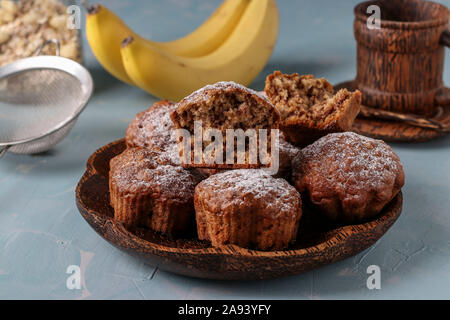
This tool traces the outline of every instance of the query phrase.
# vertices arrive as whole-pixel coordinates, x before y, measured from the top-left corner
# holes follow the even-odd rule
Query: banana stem
[[[123,48],[127,47],[129,45],[134,41],[134,37],[132,36],[130,36],[126,38],[122,41],[121,46]]]
[[[86,7],[87,13],[90,15],[94,15],[98,13],[100,9],[100,5],[99,4],[95,4],[93,5],[92,5],[88,7]]]

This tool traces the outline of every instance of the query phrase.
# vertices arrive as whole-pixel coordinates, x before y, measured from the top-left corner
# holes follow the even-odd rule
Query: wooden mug
[[[356,6],[354,10],[355,14],[354,31],[357,44],[357,70],[356,85],[363,94],[363,104],[372,107],[395,112],[432,116],[437,110],[438,106],[450,106],[449,90],[445,88],[443,81],[443,71],[445,52],[444,46],[450,47],[449,11],[445,6],[437,3],[421,0],[381,0],[364,2]],[[369,28],[367,8],[373,4],[380,8],[381,18],[379,28]]]

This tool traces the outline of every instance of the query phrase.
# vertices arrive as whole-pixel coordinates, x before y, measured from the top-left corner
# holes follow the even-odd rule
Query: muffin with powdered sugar
[[[376,215],[397,195],[404,183],[404,174],[401,162],[391,147],[384,142],[350,132],[330,134],[320,139],[311,145],[303,149],[293,162],[293,181],[298,191],[305,194],[313,205],[330,218],[337,221],[352,222],[368,219]]]
[[[142,148],[128,148],[121,154],[110,160],[109,187],[111,205],[114,209],[114,219],[130,227],[145,227],[165,234],[176,235],[183,234],[190,226],[194,219],[194,205],[193,201],[195,185],[202,179],[194,173],[171,163],[171,159],[166,154]]]
[[[177,106],[172,102],[164,99],[153,104],[148,110],[138,113],[133,121],[128,127],[126,133],[126,141],[127,147],[139,147],[149,149],[161,153],[165,153],[171,160],[172,164],[180,164],[179,152],[176,140],[176,135],[174,126],[170,117],[170,113],[174,111]]]
[[[302,203],[300,195],[287,181],[273,177],[263,170],[253,169],[239,169],[217,174],[212,176],[198,184],[195,190],[194,202],[196,211],[197,228],[199,240],[210,240],[213,246],[220,246],[230,244],[262,250],[281,250],[286,248],[296,239],[299,222],[302,215]]]

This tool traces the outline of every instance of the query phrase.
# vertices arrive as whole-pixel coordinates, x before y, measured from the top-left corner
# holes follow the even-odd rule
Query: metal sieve
[[[37,56],[44,46],[52,42],[56,44],[57,55],[59,55],[59,43],[55,41],[47,41],[33,57],[21,59],[0,68],[0,157],[7,151],[12,153],[29,154],[44,152],[50,149],[64,138],[71,130],[80,114],[87,104],[93,92],[93,80],[87,69],[75,61],[58,56]]]

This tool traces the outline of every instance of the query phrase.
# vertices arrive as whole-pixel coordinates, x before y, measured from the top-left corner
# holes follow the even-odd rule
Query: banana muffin
[[[166,100],[154,103],[148,110],[138,113],[133,121],[128,127],[126,133],[126,141],[127,147],[141,147],[167,154],[170,158],[173,164],[180,164],[180,161],[178,147],[176,141],[175,129],[171,119],[170,118],[170,114],[175,110],[176,106],[173,102]]]
[[[146,227],[165,234],[176,235],[183,233],[190,225],[194,218],[194,208],[193,199],[195,186],[201,180],[195,174],[179,166],[172,165],[169,157],[165,154],[142,148],[130,148],[114,158],[110,162],[109,185],[111,205],[114,209],[114,219],[121,222],[127,226],[133,226]]]
[[[270,101],[277,107],[281,114],[281,118],[280,129],[285,133],[288,140],[299,147],[307,146],[321,137],[329,133],[350,131],[354,121],[360,110],[361,102],[361,93],[358,91],[350,92],[345,89],[339,90],[335,95],[333,87],[325,78],[318,79],[311,75],[305,75],[301,76],[296,73],[289,75],[283,74],[279,71],[276,71],[266,78],[265,92]]]
[[[276,179],[262,170],[254,169],[239,169],[217,174],[210,177],[197,185],[194,199],[196,214],[198,237],[203,240],[209,240],[214,247],[230,244],[248,248],[255,248],[261,250],[279,250],[287,248],[289,244],[296,239],[299,222],[302,215],[302,203],[300,195],[285,179]]]
[[[213,85],[209,85],[193,93],[179,102],[176,109],[171,115],[172,120],[176,129],[184,129],[189,133],[190,141],[179,140],[180,154],[182,165],[187,167],[220,168],[236,169],[241,168],[255,168],[263,166],[270,166],[271,155],[270,151],[272,129],[278,128],[280,117],[278,110],[271,104],[269,100],[252,90],[233,82],[219,82]],[[238,139],[233,134],[229,146],[231,152],[227,152],[227,129],[238,130],[243,134],[253,132],[254,143],[247,143],[251,138]],[[262,156],[254,153],[260,149],[261,135],[260,129],[266,129],[267,148],[262,147],[268,152]],[[212,141],[223,144],[222,153],[215,155],[216,149],[209,150],[210,157],[206,160],[205,155],[209,145],[213,145]],[[213,139],[205,139],[206,132],[213,133],[212,128],[220,137],[221,141],[215,141],[217,135],[213,135]],[[204,154],[197,156],[195,152],[195,145],[200,145]],[[245,145],[242,151],[239,155],[237,150],[238,140]],[[225,153],[231,155],[228,162]],[[195,131],[195,123],[200,124]],[[255,148],[249,149],[251,144]],[[276,129],[273,133],[279,133]]]
[[[404,183],[404,174],[401,162],[390,146],[382,141],[369,138],[351,132],[330,134],[321,138],[311,145],[303,149],[293,161],[293,181],[297,190],[309,198],[310,202],[332,220],[347,222],[356,222],[371,218],[376,215],[397,195]]]

